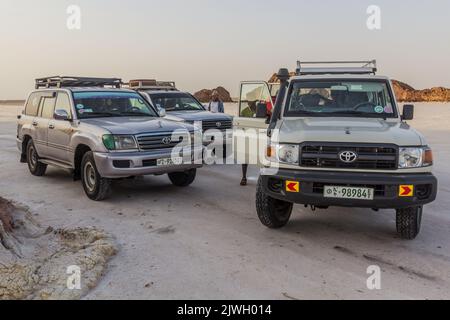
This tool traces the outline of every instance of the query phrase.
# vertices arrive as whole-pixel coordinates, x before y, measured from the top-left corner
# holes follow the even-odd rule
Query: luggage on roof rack
[[[154,79],[135,79],[129,81],[128,86],[130,89],[147,90],[160,90],[173,91],[177,90],[176,86],[174,81],[158,81]]]
[[[61,76],[55,76],[51,77],[39,78],[35,80],[35,89],[44,88],[48,88],[77,87],[103,87],[108,86],[116,88],[120,88],[122,84],[122,80],[119,78],[103,78],[83,77]]]
[[[376,64],[376,60],[370,60],[368,61],[308,61],[310,62],[297,61],[296,75],[310,75],[333,74],[376,74],[377,68]],[[315,65],[315,67],[304,67],[304,65]]]

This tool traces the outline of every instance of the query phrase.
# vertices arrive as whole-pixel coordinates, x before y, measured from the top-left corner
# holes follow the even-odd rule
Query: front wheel
[[[32,175],[38,176],[42,176],[46,173],[47,165],[40,162],[39,161],[39,157],[36,150],[33,140],[29,140],[27,146],[26,152],[27,156],[27,162],[29,170]]]
[[[401,238],[404,239],[411,240],[416,238],[420,231],[423,209],[422,205],[418,207],[413,207],[402,209],[396,209],[396,221],[397,231]]]
[[[258,181],[256,197],[256,208],[258,216],[262,224],[270,228],[280,228],[286,225],[290,218],[292,211],[293,207],[292,203],[280,200],[273,198],[266,194],[263,187],[262,178],[260,177]]]
[[[185,187],[190,185],[191,184],[192,184],[195,179],[196,175],[196,169],[194,168],[195,169],[191,169],[184,172],[176,172],[168,173],[168,176],[173,185],[181,187]]]
[[[89,152],[85,153],[82,160],[81,169],[81,178],[83,187],[85,192],[89,199],[96,201],[100,201],[106,199],[109,195],[111,191],[111,180],[106,178],[101,177],[96,167],[94,158],[93,154],[90,150]]]

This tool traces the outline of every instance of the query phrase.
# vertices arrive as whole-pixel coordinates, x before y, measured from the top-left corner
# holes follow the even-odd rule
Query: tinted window
[[[37,114],[40,102],[41,96],[42,96],[41,93],[35,92],[30,95],[26,105],[25,114],[29,116],[37,116]]]
[[[55,97],[43,97],[41,100],[41,117],[49,119],[53,118],[54,109],[55,103]]]
[[[59,92],[57,96],[55,108],[55,110],[65,110],[69,116],[70,119],[71,117],[71,107],[70,100],[68,94],[63,92]]]
[[[146,101],[139,94],[134,92],[112,91],[90,91],[88,92],[74,92],[73,94],[76,111],[79,119],[97,117],[110,117],[133,116],[149,116],[156,117],[158,116]]]
[[[154,105],[158,108],[163,108],[167,111],[185,111],[190,110],[194,111],[199,110],[204,110],[203,106],[195,99],[191,95],[184,93],[158,93],[154,94],[151,94],[151,98]]]

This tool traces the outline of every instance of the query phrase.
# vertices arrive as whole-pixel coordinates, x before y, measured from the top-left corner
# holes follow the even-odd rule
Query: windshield
[[[392,97],[388,89],[386,82],[382,81],[337,80],[324,80],[311,82],[299,81],[293,83],[285,113],[286,116],[346,116],[392,118],[397,116],[394,106]]]
[[[204,110],[203,106],[194,98],[190,95],[185,93],[158,93],[154,94],[150,94],[153,104],[158,108],[163,108],[167,111],[179,111],[194,110],[192,111]]]
[[[155,117],[158,115],[155,112],[139,94],[131,92],[123,92],[105,91],[91,92],[87,91],[85,92],[74,92],[73,94],[76,111],[79,119],[98,117],[110,117],[133,116],[148,116]]]

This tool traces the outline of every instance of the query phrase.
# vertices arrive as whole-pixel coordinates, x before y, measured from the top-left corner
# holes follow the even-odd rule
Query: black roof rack
[[[377,70],[376,60],[371,60],[367,61],[311,61],[309,62],[297,61],[296,75],[309,75],[332,74],[376,74]],[[319,65],[316,67],[304,67],[304,65]]]
[[[119,78],[103,78],[83,77],[61,76],[55,76],[51,77],[39,78],[35,80],[35,89],[44,88],[48,88],[77,87],[103,87],[108,86],[116,88],[120,88],[123,81]]]
[[[154,79],[134,79],[132,80],[128,80],[130,81],[126,84],[130,89],[141,90],[160,90],[173,91],[177,91],[176,85],[174,81],[158,81]]]

